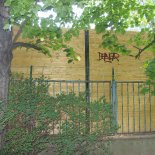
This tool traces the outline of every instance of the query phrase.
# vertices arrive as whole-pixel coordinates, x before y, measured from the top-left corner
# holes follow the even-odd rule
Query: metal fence
[[[88,106],[87,105],[85,110],[86,123],[86,132],[92,132],[97,128],[99,129],[100,124],[102,127],[104,120],[97,120],[97,122],[95,122],[91,119],[90,118],[92,114],[92,113],[89,112],[89,108],[87,108],[91,104],[92,107],[91,101],[92,102],[98,101],[104,96],[107,102],[110,103],[111,101],[111,81],[90,81],[72,80],[48,80],[45,82],[48,82],[49,86],[49,94],[55,97],[56,95],[64,93],[63,94],[75,93],[73,94],[79,95],[80,93],[84,93],[87,99],[86,86],[86,82],[89,86],[89,102],[91,103],[87,103],[87,101],[85,102],[89,105]],[[66,114],[62,114],[63,120],[60,120],[58,127],[64,121],[67,119]],[[81,129],[81,127],[80,123],[77,127],[77,128],[80,132]],[[104,115],[99,111],[95,114],[98,115]],[[55,127],[54,129],[53,127],[53,135],[54,133]],[[100,106],[101,105],[98,105],[98,109]],[[101,116],[95,116],[98,117],[103,117]],[[73,109],[70,110],[73,112]],[[59,132],[58,129],[57,132]],[[81,109],[80,111],[82,112]],[[104,111],[103,109],[102,111]]]
[[[50,95],[55,96],[62,93],[67,94],[71,92],[77,94],[82,93],[80,92],[85,92],[85,87],[86,81],[76,80],[47,80],[47,81],[49,84],[49,91]],[[98,101],[101,97],[105,96],[107,101],[110,102],[111,100],[111,81],[89,81],[90,93],[90,101]]]
[[[35,98],[38,103],[37,95],[40,93],[44,95],[48,93],[50,96],[54,96],[54,98],[50,98],[50,101],[47,102],[53,105],[54,111],[58,111],[57,117],[50,120],[49,127],[48,125],[50,134],[55,134],[62,133],[62,128],[68,135],[68,131],[73,127],[77,129],[78,133],[89,132],[95,132],[99,130],[104,133],[108,131],[110,135],[115,131],[111,131],[113,124],[112,122],[113,120],[111,116],[104,108],[108,107],[111,100],[111,81],[91,81],[67,80],[45,80],[41,78],[32,80],[32,78],[24,80],[21,78],[17,79],[16,76],[14,80],[14,78],[10,80],[9,94],[13,96],[9,99],[13,99],[13,103],[15,94],[15,100],[18,100],[16,94],[21,91],[26,92],[26,95],[31,96],[32,93],[34,93],[33,98],[37,97]],[[86,83],[89,84],[89,94],[90,100],[88,105],[86,98]],[[98,102],[104,95],[107,102],[102,101]],[[53,108],[48,105],[52,112]],[[76,97],[73,97],[72,94],[76,94]],[[44,101],[40,101],[38,102],[44,103]],[[49,114],[48,108],[46,112]],[[82,93],[82,96],[78,95]],[[67,93],[70,96],[66,96]],[[26,104],[30,104],[27,101]],[[31,87],[33,89],[28,89]],[[78,97],[78,101],[77,98],[75,98]],[[37,110],[37,108],[34,109]],[[46,100],[45,103],[46,104]]]
[[[90,89],[90,101],[96,101],[103,96],[105,96],[106,100],[111,103],[112,103],[113,107],[113,112],[115,119],[116,122],[119,128],[118,133],[132,133],[151,132],[155,131],[155,96],[152,96],[150,92],[146,93],[141,93],[141,89],[146,84],[142,81],[117,81],[114,80],[110,81],[89,81]],[[68,94],[69,92],[73,92],[76,94],[78,94],[85,91],[85,85],[86,81],[74,80],[68,80],[70,81],[62,80],[48,80],[49,85],[49,91],[50,95],[55,96],[58,94],[63,93]]]
[[[151,95],[151,92],[143,93],[141,91],[144,86],[145,88],[145,83],[142,81],[117,81],[116,84],[116,92],[117,100],[116,104],[117,110],[116,108],[117,114],[117,122],[119,126],[120,127],[118,132],[121,133],[126,133],[147,132],[151,132],[155,131],[155,96]]]
[[[89,101],[98,101],[101,97],[105,96],[106,101],[112,104],[113,116],[114,116],[115,122],[118,126],[119,127],[118,132],[119,133],[134,133],[151,132],[155,132],[155,96],[151,94],[151,91],[149,91],[144,93],[141,92],[142,88],[146,86],[144,81],[116,81],[114,78],[114,71],[113,69],[112,76],[112,80],[110,81],[92,81],[70,80],[45,80],[49,85],[49,94],[53,96],[55,96],[62,93],[67,94],[71,92],[77,94],[77,95],[82,92],[86,92],[86,82],[89,86],[89,97],[90,97]],[[31,81],[32,79],[32,67],[31,65],[30,76]],[[151,86],[148,86],[150,90]]]

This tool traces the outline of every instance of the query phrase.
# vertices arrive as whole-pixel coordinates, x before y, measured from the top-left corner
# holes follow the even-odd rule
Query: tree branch
[[[37,46],[33,44],[21,42],[16,42],[14,43],[13,44],[12,50],[13,49],[14,49],[18,47],[32,48],[39,51],[42,51],[42,48]]]
[[[13,43],[15,43],[19,37],[22,32],[23,29],[27,21],[27,19],[25,19],[22,23],[18,31],[13,39]]]
[[[147,49],[154,44],[155,44],[155,37],[154,35],[154,39],[147,45],[143,48],[138,48],[140,47],[132,46],[137,49],[138,49],[139,53],[138,51],[137,55],[135,55],[135,58],[138,59],[140,58],[140,56],[142,53],[143,52]]]

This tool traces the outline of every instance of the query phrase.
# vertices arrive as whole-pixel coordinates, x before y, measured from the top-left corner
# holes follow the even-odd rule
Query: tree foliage
[[[34,44],[40,48],[45,47],[42,49],[45,53],[47,47],[51,48],[56,50],[62,48],[66,48],[63,41],[69,40],[72,36],[76,36],[79,34],[79,30],[84,29],[88,29],[91,23],[95,24],[95,28],[97,33],[103,33],[103,46],[109,48],[113,51],[115,50],[124,53],[130,53],[123,45],[119,45],[118,40],[115,33],[124,33],[129,27],[132,28],[138,27],[141,31],[136,38],[138,37],[136,44],[139,45],[141,41],[145,41],[141,38],[140,39],[140,35],[147,32],[148,36],[145,40],[146,45],[151,39],[154,44],[154,22],[155,6],[153,0],[147,0],[143,2],[135,0],[127,0],[123,1],[119,0],[104,0],[106,1],[98,0],[89,1],[77,0],[63,0],[65,1],[57,0],[58,1],[50,0],[23,0],[22,2],[19,0],[6,0],[5,5],[10,7],[10,17],[6,24],[4,28],[6,29],[12,26],[17,25],[22,29],[22,33],[23,37],[30,38],[35,40]],[[68,24],[69,28],[66,33],[62,33],[62,28]],[[81,9],[81,15],[78,15],[74,7]],[[39,17],[39,13],[47,13],[46,17]]]
[[[24,1],[16,0],[5,0],[5,6],[10,7],[10,15],[9,19],[4,27],[6,29],[16,25],[19,27],[19,32],[15,35],[13,49],[21,46],[29,48],[33,48],[46,54],[51,54],[49,49],[56,50],[62,49],[68,54],[66,55],[70,58],[69,62],[72,62],[74,60],[78,60],[78,56],[75,52],[73,48],[67,46],[65,42],[70,40],[74,36],[78,36],[80,30],[89,29],[91,22],[95,25],[96,32],[103,34],[103,39],[102,46],[109,49],[113,52],[116,51],[125,54],[130,54],[130,56],[134,56],[135,58],[139,58],[142,53],[150,47],[154,52],[155,34],[155,6],[153,0],[136,1],[138,0],[103,0],[62,0],[22,0]],[[120,43],[117,37],[118,33],[124,34],[128,28],[136,28],[138,31],[134,37],[130,38],[130,44],[128,41],[127,43],[134,47],[137,54],[133,55],[129,49],[127,48],[125,43]],[[33,39],[33,42],[25,43],[17,42],[17,40],[21,33],[23,37]],[[69,28],[64,32],[61,30],[65,27]],[[38,15],[45,12],[46,16],[40,16]],[[78,14],[78,10],[80,13]]]

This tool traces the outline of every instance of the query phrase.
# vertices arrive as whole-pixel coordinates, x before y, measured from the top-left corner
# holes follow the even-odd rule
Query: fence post
[[[85,82],[86,80],[85,84],[86,102],[86,134],[89,134],[90,132],[90,67],[89,52],[89,30],[85,30]]]
[[[113,115],[114,117],[114,122],[116,126],[117,124],[117,88],[115,87],[117,87],[116,83],[115,78],[114,68],[112,68],[112,79],[111,94],[112,108]]]

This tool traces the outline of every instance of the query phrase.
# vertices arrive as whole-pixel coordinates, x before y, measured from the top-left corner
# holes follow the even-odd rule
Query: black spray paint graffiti
[[[104,60],[102,61],[112,63],[112,61],[116,60],[119,61],[119,54],[117,53],[104,53],[98,52],[99,56],[99,60],[98,58],[99,61]]]

